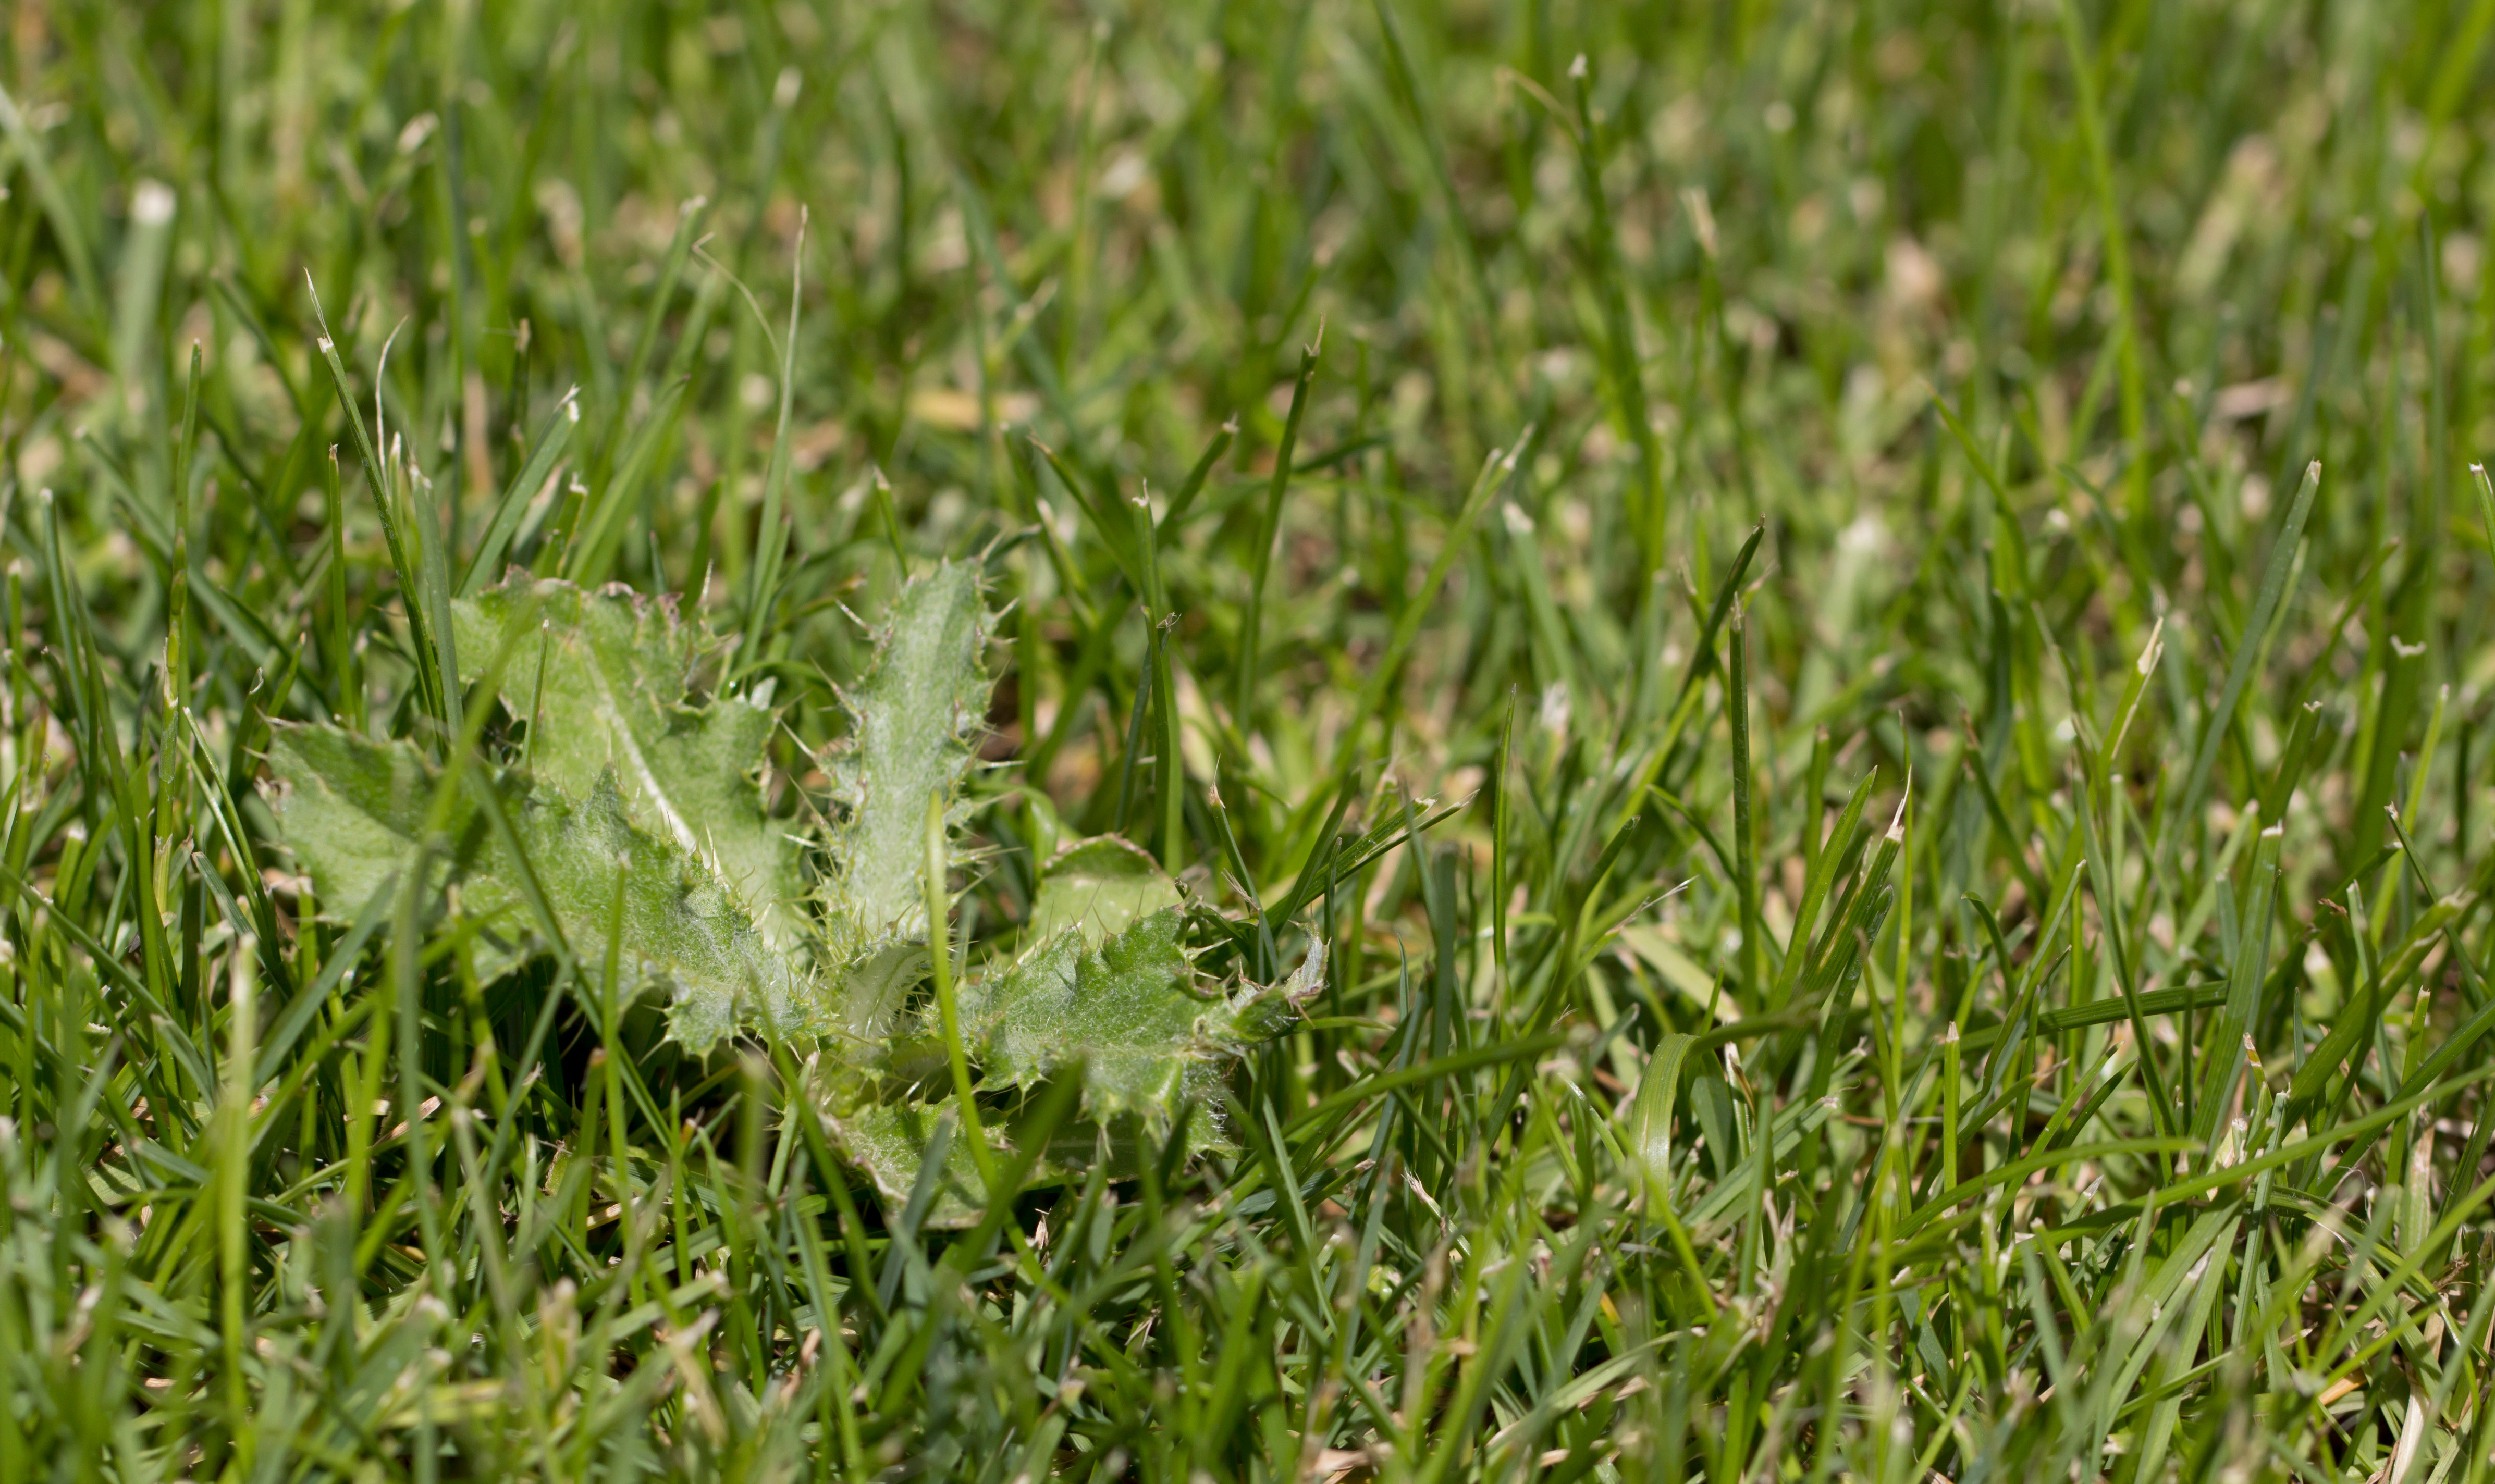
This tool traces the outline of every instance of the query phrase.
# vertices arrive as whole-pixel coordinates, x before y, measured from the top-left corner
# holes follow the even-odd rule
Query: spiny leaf
[[[924,943],[894,942],[872,948],[850,961],[843,975],[836,1013],[838,1031],[870,1047],[890,1038],[899,1027],[909,990],[930,974],[929,951]]]
[[[930,794],[940,792],[951,808],[975,759],[974,741],[983,723],[991,682],[981,658],[989,631],[976,564],[948,562],[905,586],[894,599],[870,669],[846,698],[852,729],[830,760],[834,799],[844,811],[828,839],[831,875],[824,891],[834,943],[851,957],[897,941],[925,943],[929,932],[922,890],[923,832]]]
[[[509,777],[499,782],[514,838],[561,933],[591,973],[599,973],[622,878],[621,956],[628,992],[655,980],[668,986],[670,1035],[695,1053],[704,1052],[742,1021],[785,1034],[805,1030],[823,1013],[810,985],[784,954],[774,952],[734,897],[697,858],[632,824],[611,772],[601,772],[582,801]],[[322,901],[347,915],[406,867],[428,827],[441,775],[415,749],[402,742],[380,743],[334,727],[283,726],[271,741],[272,805],[290,847],[312,876]],[[501,842],[472,797],[461,793],[438,816],[459,914],[479,924],[477,971],[489,979],[539,948],[526,904],[523,865]]]
[[[454,603],[462,684],[472,683],[509,647],[499,688],[504,706],[529,728],[525,753],[530,772],[570,798],[587,798],[601,775],[611,772],[631,823],[701,860],[778,951],[794,949],[802,931],[797,842],[766,811],[760,770],[775,718],[753,695],[717,696],[700,705],[688,704],[689,685],[724,645],[703,626],[681,620],[670,598],[647,599],[616,586],[594,593],[566,582],[517,578]]]
[[[1069,929],[1079,929],[1084,942],[1093,948],[1152,913],[1180,905],[1178,888],[1148,853],[1118,836],[1101,836],[1068,846],[1044,866],[1026,939],[1041,944]]]
[[[312,879],[326,915],[345,921],[406,865],[422,832],[438,778],[418,753],[403,743],[379,744],[338,728],[277,725],[268,749],[271,776],[267,799],[290,846]],[[470,863],[477,844],[474,804],[465,799],[453,801],[442,833],[452,843],[455,865]],[[481,907],[473,889],[466,900]]]
[[[1133,1113],[1155,1130],[1165,1129],[1184,1099],[1203,1100],[1213,1069],[1269,1030],[1275,991],[1253,986],[1227,997],[1199,995],[1193,989],[1195,971],[1181,942],[1183,915],[1174,908],[1153,912],[1090,947],[1079,929],[1058,933],[1010,967],[962,989],[964,1037],[973,1042],[989,1086],[1026,1089],[1063,1067],[1081,1064],[1088,1114],[1099,1121]],[[1322,948],[1311,950],[1311,963],[1322,965]],[[1293,984],[1311,976],[1306,965]]]
[[[824,1113],[824,1121],[842,1154],[869,1177],[892,1213],[906,1212],[925,1173],[926,1151],[937,1135],[939,1119],[952,1124],[950,1107],[911,1103],[896,1105],[866,1103],[845,1111]],[[976,1168],[957,1123],[943,1130],[946,1136],[942,1166],[933,1177],[937,1183],[926,1196],[916,1224],[923,1228],[956,1228],[973,1224],[985,1204]]]

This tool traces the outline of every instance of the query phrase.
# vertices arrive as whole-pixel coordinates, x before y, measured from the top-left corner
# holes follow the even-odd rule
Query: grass
[[[2492,1466],[2488,693],[2495,681],[2495,404],[2487,3],[1306,0],[1259,5],[220,4],[16,3],[0,49],[0,495],[8,652],[0,748],[0,1478],[895,1477],[1233,1479],[2285,1479],[2480,1484]],[[457,839],[418,831],[404,890],[330,900],[271,808],[272,747],[316,722],[400,743],[411,765],[526,790],[543,719],[463,671],[452,612],[502,570],[667,593],[735,644],[705,684],[774,709],[761,795],[817,880],[865,803],[837,785],[878,616],[942,560],[979,561],[999,621],[979,772],[926,855],[882,862],[951,927],[909,1010],[943,1045],[875,1085],[972,1130],[947,1225],[931,1175],[895,1196],[857,1161],[824,1079],[861,1053],[827,1026],[679,1045],[618,953],[549,929],[493,953]],[[1113,833],[1178,878],[1204,980],[1269,984],[1326,944],[1323,984],[1162,1125],[1099,1118],[1096,1145],[1050,1144],[1096,1066],[1068,1059],[1012,1090],[964,1019],[1002,992],[1060,847]]]

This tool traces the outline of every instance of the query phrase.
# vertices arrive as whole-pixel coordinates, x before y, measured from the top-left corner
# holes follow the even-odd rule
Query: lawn
[[[1378,1481],[2222,1480],[2481,1484],[2494,1469],[2495,487],[2475,461],[2495,453],[2495,0],[1062,0],[14,1],[0,35],[0,1480],[609,1478]]]

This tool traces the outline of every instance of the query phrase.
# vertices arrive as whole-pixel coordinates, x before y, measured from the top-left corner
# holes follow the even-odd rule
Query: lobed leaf
[[[584,800],[508,775],[496,781],[519,854],[500,839],[474,797],[462,791],[439,802],[442,774],[406,742],[378,742],[339,728],[280,725],[270,743],[271,803],[288,844],[314,880],[320,898],[333,913],[350,914],[406,869],[429,833],[447,858],[454,911],[477,924],[477,972],[495,978],[543,947],[526,900],[532,877],[557,927],[591,975],[602,974],[608,933],[618,922],[617,893],[622,892],[618,962],[627,994],[653,984],[665,986],[671,1037],[699,1055],[743,1022],[784,1035],[804,1031],[823,1015],[812,984],[786,954],[774,951],[735,895],[700,859],[633,824],[612,770],[601,772]]]
[[[1043,943],[1068,929],[1079,931],[1087,944],[1095,947],[1150,914],[1180,905],[1178,887],[1146,851],[1115,835],[1089,839],[1063,849],[1044,867],[1027,933],[1028,942]]]
[[[983,724],[991,683],[982,659],[989,626],[976,563],[949,562],[906,584],[893,601],[870,667],[846,699],[852,729],[829,760],[834,799],[843,811],[827,839],[830,873],[824,895],[834,945],[851,958],[895,942],[925,943],[929,933],[923,889],[924,831],[929,796],[940,793],[951,808],[976,758],[974,742]]]
[[[1275,1001],[1296,996],[1322,972],[1321,945],[1290,983],[1275,990],[1253,985],[1227,996],[1197,994],[1193,965],[1182,944],[1183,914],[1164,907],[1091,943],[1080,927],[1059,932],[1010,966],[960,990],[963,1030],[986,1075],[985,1086],[1026,1089],[1067,1066],[1081,1066],[1087,1112],[1097,1121],[1135,1114],[1153,1131],[1166,1130],[1184,1100],[1212,1104],[1210,1080],[1217,1067],[1275,1028]]]
[[[688,699],[694,677],[726,646],[703,626],[681,620],[671,598],[647,599],[618,586],[593,592],[561,581],[514,577],[453,604],[462,684],[474,683],[505,654],[498,691],[508,712],[529,725],[526,752],[530,772],[568,797],[587,798],[601,776],[609,775],[633,825],[672,842],[706,865],[775,951],[797,947],[803,931],[797,841],[768,815],[761,772],[776,717],[754,694],[716,696],[697,706]]]
[[[936,1105],[907,1102],[899,1104],[863,1103],[845,1111],[825,1113],[823,1122],[839,1150],[870,1180],[894,1215],[905,1213],[916,1202],[918,1227],[957,1228],[974,1224],[986,1202],[974,1163],[949,1105]],[[927,1152],[940,1135],[944,1146],[940,1168],[931,1174],[926,1168]],[[920,1191],[932,1179],[932,1188]]]

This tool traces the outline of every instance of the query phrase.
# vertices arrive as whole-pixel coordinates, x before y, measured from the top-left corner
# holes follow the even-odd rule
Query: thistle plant
[[[495,982],[550,954],[581,966],[600,1003],[621,1010],[646,998],[663,1006],[665,1043],[698,1060],[739,1037],[795,1045],[814,1073],[805,1085],[842,1151],[893,1202],[910,1201],[931,1149],[946,1172],[926,1224],[964,1225],[980,1209],[974,1159],[929,1082],[948,1050],[928,983],[934,954],[951,952],[945,921],[928,910],[973,863],[956,849],[985,732],[993,623],[976,561],[945,561],[904,584],[875,634],[872,664],[845,698],[850,727],[823,758],[832,787],[802,818],[774,816],[765,749],[775,723],[768,686],[736,686],[732,645],[668,598],[513,575],[452,605],[460,685],[500,723],[470,728],[482,751],[438,764],[413,740],[378,741],[340,725],[279,725],[269,745],[269,800],[286,842],[341,926],[399,892],[444,893],[471,973]],[[1176,1119],[1196,1117],[1197,1148],[1217,1144],[1219,1069],[1272,1034],[1322,978],[1321,941],[1287,983],[1207,991],[1189,945],[1191,905],[1149,855],[1114,835],[1073,843],[1045,864],[1022,946],[962,985],[957,1035],[986,1095],[1026,1094],[1058,1075],[1080,1086],[1080,1117],[1105,1134],[1169,1136]],[[1081,1149],[1081,1132],[1058,1130],[1058,1146]],[[929,849],[930,816],[944,849]]]

